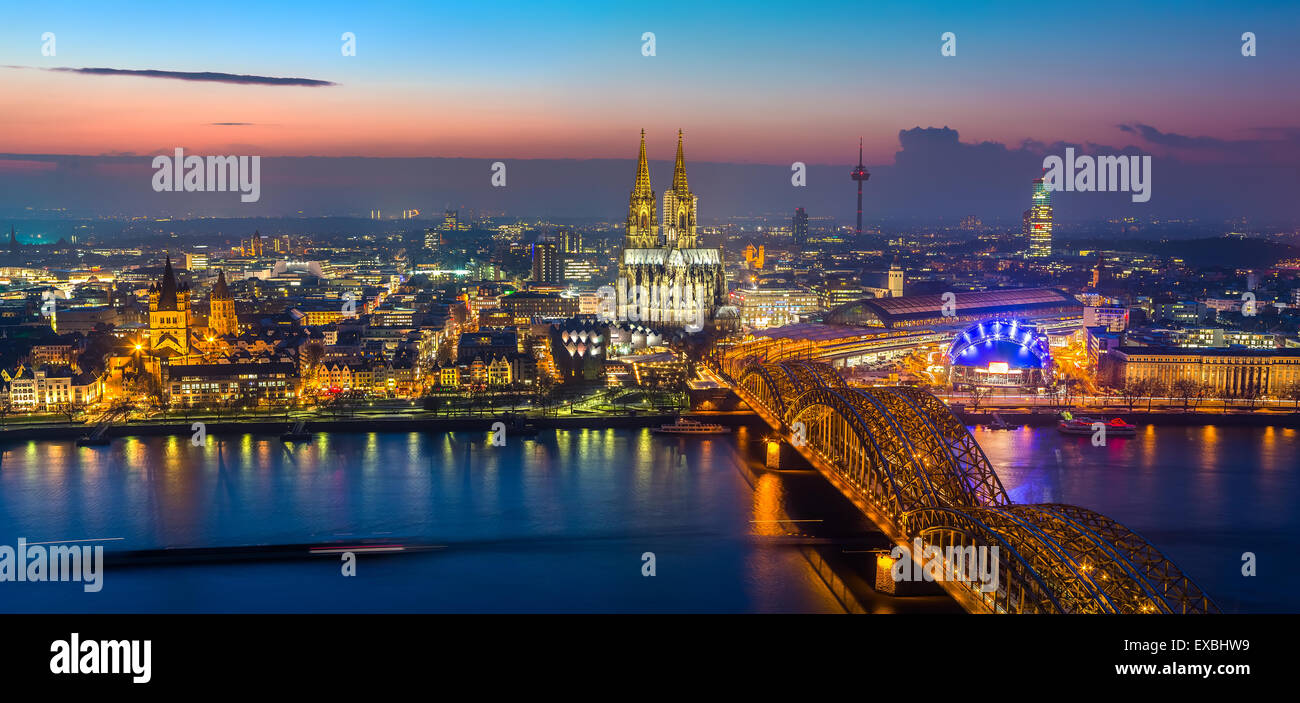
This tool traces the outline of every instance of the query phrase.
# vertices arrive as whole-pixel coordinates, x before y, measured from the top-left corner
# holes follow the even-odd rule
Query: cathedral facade
[[[193,315],[190,303],[190,288],[188,283],[178,283],[168,256],[161,280],[149,288],[149,355],[163,358],[186,357],[191,354],[191,330],[193,326]]]
[[[238,334],[237,322],[231,297],[222,272],[210,300],[214,306],[215,328],[194,312],[192,305],[192,292],[188,282],[179,282],[168,256],[161,278],[149,287],[149,323],[147,343],[141,344],[145,369],[159,380],[164,378],[167,367],[206,363],[216,360],[225,355],[230,345],[224,337]]]
[[[697,227],[698,198],[690,191],[684,164],[683,137],[679,130],[676,158],[671,188],[665,192],[662,232],[656,210],[656,196],[651,186],[643,129],[636,178],[630,198],[624,246],[616,289],[616,314],[618,322],[630,322],[654,329],[680,329],[696,332],[712,320],[719,307],[725,303],[726,283],[720,249],[699,246]]]

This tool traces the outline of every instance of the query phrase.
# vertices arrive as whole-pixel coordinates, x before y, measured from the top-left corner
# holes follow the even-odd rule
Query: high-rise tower
[[[1024,211],[1022,232],[1027,243],[1026,256],[1035,258],[1050,257],[1052,253],[1053,212],[1050,202],[1050,192],[1045,185],[1043,177],[1033,180],[1033,188],[1031,208]]]
[[[806,245],[808,238],[808,217],[804,207],[796,207],[792,222],[792,231],[794,243],[799,246]]]
[[[651,187],[646,153],[645,134],[644,128],[641,132],[641,140],[636,179],[629,200],[629,207],[626,225],[625,248],[648,249],[658,247],[658,232],[657,211],[654,192]]]
[[[560,284],[562,267],[557,244],[553,241],[539,241],[532,243],[531,248],[532,282],[539,284]]]
[[[851,179],[857,182],[857,214],[855,234],[862,235],[862,184],[869,179],[870,175],[863,165],[863,153],[862,140],[860,136],[859,153],[859,162],[856,168],[851,173]]]

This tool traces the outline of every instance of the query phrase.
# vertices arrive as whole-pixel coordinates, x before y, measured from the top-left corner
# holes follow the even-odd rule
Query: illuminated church
[[[632,322],[654,329],[699,328],[711,321],[726,297],[725,275],[720,249],[700,247],[697,232],[698,198],[690,191],[684,164],[682,134],[679,129],[676,159],[671,188],[665,192],[662,235],[656,211],[656,198],[650,183],[644,129],[642,132],[636,179],[630,198],[623,255],[620,264],[617,291],[617,320]]]
[[[234,337],[239,334],[237,316],[235,310],[233,297],[230,291],[223,271],[219,271],[217,280],[211,290],[209,298],[209,318],[208,325],[212,336],[221,337]]]
[[[222,271],[211,294],[211,315],[206,323],[193,312],[189,282],[179,282],[168,256],[161,278],[149,288],[149,325],[146,352],[148,369],[159,378],[164,367],[202,363],[223,355],[230,348],[224,337],[239,334],[232,299]]]
[[[190,288],[188,282],[178,284],[169,256],[160,280],[149,288],[149,354],[154,357],[169,359],[190,356],[192,347],[191,330],[194,321],[190,303]]]

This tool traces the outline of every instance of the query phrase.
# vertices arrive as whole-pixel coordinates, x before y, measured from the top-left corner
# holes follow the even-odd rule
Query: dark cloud
[[[1293,164],[1300,156],[1300,127],[1267,127],[1251,128],[1243,131],[1259,137],[1243,139],[1226,139],[1203,136],[1194,136],[1162,131],[1152,126],[1140,123],[1118,125],[1120,130],[1140,137],[1146,144],[1180,151],[1188,155],[1205,154],[1222,159],[1226,162],[1247,165],[1287,166]]]
[[[248,85],[263,85],[317,87],[336,86],[333,82],[307,78],[262,76],[216,72],[188,72],[146,69],[142,70],[95,67],[76,68],[68,67],[56,67],[41,70],[94,75],[132,76],[202,82],[213,82]]]
[[[1231,146],[1232,143],[1226,140],[1210,137],[1195,137],[1172,133],[1162,132],[1154,127],[1140,123],[1135,123],[1131,125],[1125,124],[1118,125],[1120,130],[1137,135],[1149,143],[1159,145],[1177,148],[1209,148],[1220,149]]]
[[[509,188],[490,187],[491,159],[316,157],[267,157],[262,166],[262,200],[246,205],[224,193],[153,193],[151,158],[0,154],[0,158],[53,162],[55,169],[0,174],[0,214],[78,203],[91,212],[237,215],[310,213],[363,215],[376,208],[395,212],[414,207],[428,212],[459,207],[559,219],[591,217],[621,222],[635,174],[634,159],[544,159],[508,161]],[[1086,222],[1115,217],[1222,220],[1243,215],[1260,222],[1300,222],[1300,172],[1279,145],[1300,143],[1284,129],[1243,130],[1232,148],[1178,148],[1154,145],[1136,124],[1117,130],[1112,144],[1057,142],[963,142],[957,130],[942,126],[902,129],[893,163],[866,165],[872,174],[864,189],[864,220],[867,225],[911,221],[951,223],[968,214],[1016,230],[1030,201],[1031,181],[1042,174],[1045,155],[1062,156],[1067,146],[1089,154],[1151,154],[1153,165],[1150,202],[1133,203],[1129,193],[1054,193],[1053,206],[1060,223]],[[789,165],[716,163],[687,160],[691,188],[700,195],[700,218],[709,223],[732,215],[770,213],[785,222],[795,207],[805,207],[811,216],[831,216],[841,223],[853,222],[857,188],[848,176],[858,152],[849,148],[841,165],[808,165],[807,187],[793,187]],[[672,175],[672,162],[654,160],[650,165],[652,184],[661,192]],[[259,153],[257,146],[225,145],[223,153]],[[1169,134],[1144,124],[1152,138],[1168,139]],[[1209,144],[1212,140],[1173,134],[1191,140],[1178,143]],[[170,155],[174,144],[159,151]]]

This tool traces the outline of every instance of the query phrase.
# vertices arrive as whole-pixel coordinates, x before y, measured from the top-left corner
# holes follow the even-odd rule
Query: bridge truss
[[[805,361],[765,363],[758,359],[731,359],[721,371],[741,398],[787,439],[811,463],[865,513],[891,540],[912,552],[919,537],[925,554],[941,560],[946,574],[963,573],[959,555],[980,551],[998,555],[996,589],[976,580],[944,578],[937,581],[968,611],[999,613],[1212,613],[1220,610],[1207,595],[1149,542],[1119,523],[1085,508],[1060,504],[1013,504],[975,438],[943,402],[924,390],[903,387],[869,388],[849,386],[830,365]]]

